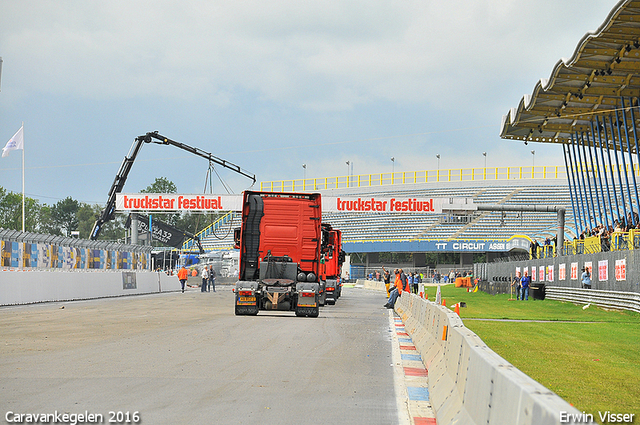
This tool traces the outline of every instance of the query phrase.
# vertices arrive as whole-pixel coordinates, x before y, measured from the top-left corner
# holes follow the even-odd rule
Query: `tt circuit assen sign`
[[[323,196],[322,201],[322,212],[398,213],[409,214],[441,214],[447,211],[469,212],[476,209],[471,198],[426,198],[404,197],[333,197]],[[197,212],[242,211],[243,195],[220,195],[212,194],[208,195],[192,194],[116,194],[116,211],[154,211],[179,212],[184,211]]]

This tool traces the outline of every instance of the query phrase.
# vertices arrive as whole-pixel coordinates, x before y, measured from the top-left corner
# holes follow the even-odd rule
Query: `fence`
[[[566,179],[566,168],[562,166],[534,166],[530,167],[512,167],[478,168],[430,170],[382,173],[303,179],[260,182],[260,191],[286,192],[327,190],[332,189],[388,186],[423,183],[466,182],[471,181],[496,181],[534,179],[539,180]]]
[[[523,259],[506,262],[498,262],[479,264],[474,265],[474,275],[484,281],[495,282],[509,281],[518,273],[528,272],[532,279],[531,285],[544,284],[548,287],[554,287],[581,289],[581,276],[583,267],[591,270],[592,289],[596,290],[621,292],[626,293],[640,293],[640,249],[633,249],[560,256],[540,259]]]
[[[150,256],[151,246],[129,245],[110,242],[85,240],[52,235],[47,235],[9,230],[0,230],[0,266],[5,268],[22,269],[80,269],[125,270],[145,270],[151,267]]]

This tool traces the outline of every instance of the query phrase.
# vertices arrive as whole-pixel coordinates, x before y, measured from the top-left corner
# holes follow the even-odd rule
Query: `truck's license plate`
[[[240,297],[239,301],[242,302],[255,302],[256,300],[255,296],[250,296],[248,297]]]

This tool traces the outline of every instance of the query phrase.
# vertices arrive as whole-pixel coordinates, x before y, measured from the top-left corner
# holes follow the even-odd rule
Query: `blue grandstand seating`
[[[471,223],[440,223],[440,216],[432,214],[412,214],[333,212],[323,212],[323,220],[342,230],[344,241],[398,240],[403,241],[421,239],[433,240],[507,238],[517,234],[539,239],[555,235],[557,227],[557,217],[555,213],[537,212],[506,212],[504,218],[501,212],[480,211],[473,214]],[[483,185],[473,185],[473,182],[460,182],[455,186],[440,187],[436,184],[373,187],[341,189],[338,193],[343,196],[364,196],[368,195],[385,196],[407,196],[440,198],[445,197],[471,197],[476,204],[531,205],[563,205],[567,210],[565,227],[567,232],[572,231],[574,226],[571,212],[571,199],[567,184],[563,181],[546,182],[542,185],[520,180],[518,186],[506,185],[502,182],[483,182]],[[233,245],[233,231],[224,238],[208,236],[202,240],[205,250],[230,249]],[[336,196],[335,191],[323,191],[324,196]],[[236,214],[233,221],[240,224],[240,215]]]

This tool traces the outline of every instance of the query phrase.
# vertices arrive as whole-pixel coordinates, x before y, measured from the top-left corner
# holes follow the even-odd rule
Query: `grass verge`
[[[592,306],[586,309],[581,305],[550,300],[509,301],[509,295],[492,296],[482,292],[469,293],[463,288],[442,286],[442,296],[448,306],[464,301],[468,306],[460,309],[460,314],[467,328],[474,332],[494,351],[519,369],[575,406],[578,410],[593,414],[595,419],[599,422],[598,412],[634,413],[639,417],[638,401],[640,397],[640,314],[626,311],[608,311]],[[427,293],[430,300],[435,300],[436,287],[428,287]]]

